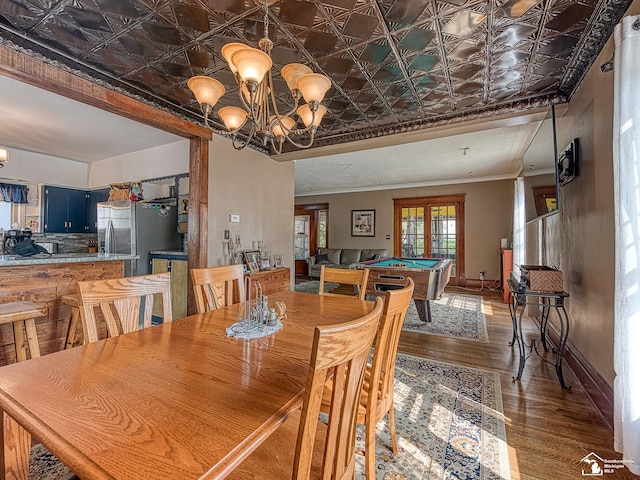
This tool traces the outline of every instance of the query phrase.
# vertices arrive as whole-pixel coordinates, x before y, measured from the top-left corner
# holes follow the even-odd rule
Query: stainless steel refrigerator
[[[118,201],[102,202],[97,204],[98,234],[99,252],[104,253],[134,254],[139,255],[139,259],[125,263],[125,276],[150,274],[150,265],[149,252],[157,250],[164,251],[171,251],[182,250],[182,236],[177,231],[177,209],[175,205],[144,203],[146,202]]]

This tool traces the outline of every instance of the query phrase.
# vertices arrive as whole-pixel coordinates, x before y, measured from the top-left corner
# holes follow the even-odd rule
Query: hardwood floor
[[[570,392],[562,389],[558,382],[554,367],[534,355],[527,360],[521,382],[513,382],[512,378],[517,372],[518,360],[517,349],[508,345],[512,337],[512,327],[507,304],[502,303],[501,294],[484,290],[483,295],[489,340],[488,344],[479,342],[459,340],[410,332],[402,332],[398,351],[436,360],[500,372],[501,386],[512,479],[560,479],[583,478],[582,469],[588,466],[580,460],[592,452],[604,459],[620,459],[621,455],[613,451],[613,433],[602,416],[589,399],[573,373],[565,363],[563,367],[565,382],[572,387]],[[523,320],[524,340],[539,337],[539,330],[533,320]],[[612,480],[639,479],[625,468],[602,476]],[[481,292],[449,288],[448,292],[457,293],[477,294]]]
[[[483,295],[489,343],[462,340],[402,331],[398,351],[435,360],[495,371],[500,374],[503,406],[512,480],[545,479],[583,479],[582,470],[588,466],[580,460],[592,452],[606,460],[621,459],[621,455],[613,450],[613,431],[589,398],[574,374],[565,362],[563,368],[565,383],[573,388],[569,392],[560,387],[554,367],[534,355],[527,360],[521,381],[513,383],[512,378],[517,372],[519,358],[516,347],[509,346],[513,331],[508,305],[503,302],[501,293],[488,290],[478,291],[447,287],[446,292]],[[523,332],[526,342],[539,337],[539,329],[532,319],[524,319]],[[601,476],[609,480],[639,479],[625,468]],[[296,277],[296,282],[307,281],[307,277]],[[342,293],[342,285],[334,293]]]

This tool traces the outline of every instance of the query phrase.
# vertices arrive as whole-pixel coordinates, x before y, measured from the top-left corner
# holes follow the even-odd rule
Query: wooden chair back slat
[[[365,367],[382,312],[382,300],[378,298],[372,312],[356,320],[342,324],[315,328],[312,354],[297,439],[293,476],[294,479],[305,480],[310,477],[312,457],[324,387],[328,373],[332,371],[335,387],[333,393],[333,401],[326,433],[322,479],[352,479],[355,471],[355,430],[359,403],[358,399],[362,388]]]
[[[414,288],[414,281],[409,277],[405,282],[404,288],[385,292],[384,307],[374,345],[374,350],[371,360],[371,364],[366,367],[365,379],[360,397],[357,423],[365,425],[365,454],[366,476],[367,480],[375,480],[376,476],[375,459],[375,445],[376,425],[388,412],[389,416],[389,425],[393,452],[397,453],[393,399],[394,374],[397,350],[400,335],[406,314],[410,304]],[[327,382],[327,389],[323,396],[321,410],[331,415],[335,408],[333,404],[334,390],[341,387],[335,383],[335,377]]]
[[[102,280],[78,282],[77,293],[84,335],[87,343],[99,340],[95,308],[99,308],[104,318],[109,336],[114,336],[138,330],[140,318],[140,307],[144,305],[143,320],[142,324],[144,328],[152,326],[152,313],[155,296],[162,302],[162,314],[163,322],[172,322],[171,285],[170,273],[166,273]]]
[[[354,269],[328,268],[323,265],[321,269],[319,292],[320,295],[340,296],[345,294],[328,293],[324,292],[324,286],[325,282],[334,282],[343,285],[353,285],[357,294],[356,296],[361,299],[365,298],[367,284],[369,273],[369,268],[359,269]]]
[[[243,265],[230,265],[228,266],[215,267],[200,269],[192,269],[190,272],[196,301],[197,311],[201,313],[237,303],[241,302],[244,298],[244,286]]]

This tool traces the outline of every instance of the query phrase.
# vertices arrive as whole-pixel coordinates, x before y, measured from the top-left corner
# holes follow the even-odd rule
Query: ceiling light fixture
[[[228,130],[216,129],[209,124],[209,118],[215,105],[225,92],[225,88],[219,81],[207,76],[194,76],[188,82],[188,88],[193,92],[204,114],[206,126],[215,133],[232,137],[233,147],[239,150],[247,146],[255,136],[260,139],[264,147],[270,146],[276,154],[281,153],[283,143],[285,138],[297,148],[308,148],[313,144],[315,132],[327,110],[321,103],[331,84],[329,78],[321,74],[316,74],[307,66],[296,63],[285,65],[280,72],[290,90],[293,98],[293,108],[285,114],[280,115],[276,104],[271,71],[272,64],[271,53],[273,42],[268,38],[269,22],[269,5],[273,0],[256,1],[256,5],[262,3],[264,10],[264,37],[259,42],[259,49],[249,47],[241,43],[230,43],[223,46],[221,51],[237,81],[239,98],[243,107],[227,106],[218,109],[218,115]],[[250,129],[244,142],[238,140],[238,135],[248,121]],[[297,121],[291,117],[296,113],[302,120],[306,128],[297,129]],[[293,139],[301,135],[307,135],[308,139],[306,143]],[[307,103],[298,105],[302,97]]]
[[[5,165],[8,161],[8,150],[4,148],[0,148],[0,168],[5,166]]]

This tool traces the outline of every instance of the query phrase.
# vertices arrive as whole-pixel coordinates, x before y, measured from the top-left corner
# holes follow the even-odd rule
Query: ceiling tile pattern
[[[291,108],[291,97],[278,71],[287,63],[302,62],[331,79],[332,85],[324,101],[328,111],[317,134],[316,146],[339,143],[464,119],[474,115],[490,115],[502,110],[570,98],[630,1],[601,0],[377,0],[276,0],[269,10],[269,36],[273,42],[274,79],[280,112]],[[223,83],[228,91],[218,106],[240,105],[235,81],[219,51],[225,43],[239,41],[255,46],[264,33],[263,8],[251,0],[0,0],[0,37],[117,88],[190,119],[201,122],[201,112],[185,82],[193,75],[212,75]]]

